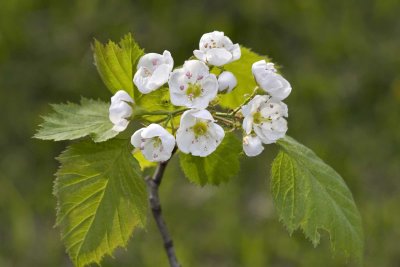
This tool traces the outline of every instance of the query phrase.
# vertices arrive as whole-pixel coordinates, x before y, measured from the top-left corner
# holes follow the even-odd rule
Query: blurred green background
[[[51,111],[48,104],[78,100],[83,96],[108,100],[110,96],[94,68],[90,44],[95,37],[104,42],[109,38],[116,40],[129,31],[133,32],[137,41],[149,52],[171,51],[177,65],[190,56],[203,33],[215,30],[224,31],[232,40],[273,58],[293,87],[292,95],[285,101],[289,106],[289,134],[308,146],[343,175],[353,194],[362,215],[365,232],[365,266],[400,266],[400,18],[400,0],[356,0],[340,1],[298,0],[288,1],[238,0],[210,1],[145,0],[137,1],[74,0],[66,1],[38,0],[2,0],[0,4],[0,148],[0,267],[41,266],[72,266],[61,243],[58,229],[54,229],[56,200],[52,194],[53,174],[58,167],[55,158],[67,144],[33,140],[32,136],[41,120],[39,116]],[[298,231],[291,238],[279,221],[272,205],[269,187],[269,168],[277,149],[269,145],[261,157],[243,160],[241,173],[225,186],[200,188],[192,185],[183,177],[176,160],[170,166],[160,192],[167,222],[174,237],[178,256],[185,266],[327,266],[347,266],[330,254],[328,237],[324,236],[321,245],[315,249]],[[168,266],[154,221],[150,220],[148,228],[135,233],[127,250],[118,250],[115,258],[105,257],[104,266]]]

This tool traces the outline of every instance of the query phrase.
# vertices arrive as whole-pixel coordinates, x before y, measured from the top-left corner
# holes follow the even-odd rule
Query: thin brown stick
[[[165,250],[167,254],[169,262],[171,267],[181,267],[177,259],[172,239],[168,230],[164,219],[162,216],[162,211],[159,196],[158,190],[163,178],[164,173],[169,161],[164,161],[166,162],[159,163],[156,170],[153,175],[153,177],[147,177],[146,180],[149,196],[150,207],[152,211],[153,216],[163,240]],[[173,155],[175,151],[174,149]]]

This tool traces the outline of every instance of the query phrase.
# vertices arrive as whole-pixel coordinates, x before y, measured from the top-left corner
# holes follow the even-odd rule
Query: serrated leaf
[[[241,46],[241,58],[238,60],[224,66],[225,70],[230,71],[235,75],[238,83],[236,88],[232,92],[225,94],[220,95],[219,100],[219,104],[223,107],[233,109],[237,107],[243,103],[249,95],[251,95],[257,85],[253,76],[251,69],[253,63],[260,60],[264,59],[268,62],[269,60],[267,56],[261,56],[247,48]]]
[[[58,199],[57,212],[57,224],[61,229],[61,235],[67,251],[76,266],[81,267],[93,262],[99,263],[104,255],[110,254],[119,246],[126,246],[133,231],[136,227],[142,227],[146,224],[147,201],[145,184],[142,178],[139,165],[131,153],[129,143],[125,140],[114,139],[109,141],[98,144],[86,141],[74,144],[67,148],[58,158],[61,165],[57,173],[54,188],[54,193]]]
[[[144,54],[144,50],[140,48],[133,38],[132,34],[126,34],[121,40],[118,45],[110,40],[106,45],[101,44],[99,41],[95,40],[93,45],[95,65],[103,81],[109,90],[113,93],[117,92],[119,90],[124,90],[136,99],[138,92],[133,83],[133,76],[139,58]]]
[[[227,133],[222,142],[213,153],[206,157],[199,157],[188,154],[180,153],[180,164],[185,175],[191,182],[203,186],[206,184],[210,184],[217,185],[223,182],[227,182],[228,181],[239,172],[240,166],[239,155],[242,149],[241,142],[231,133]]]
[[[44,121],[41,125],[34,137],[39,139],[59,141],[64,140],[72,140],[87,136],[89,135],[96,142],[101,142],[117,136],[118,132],[112,130],[113,125],[109,119],[109,104],[99,100],[93,100],[82,98],[80,104],[69,103],[63,104],[56,104],[52,105],[54,112],[48,115],[43,117]]]
[[[332,250],[346,256],[361,260],[363,252],[363,238],[361,218],[354,201],[352,195],[344,181],[338,173],[325,163],[311,150],[289,137],[278,140],[278,144],[282,149],[272,164],[272,174],[271,187],[275,206],[280,218],[291,233],[298,228],[302,229],[306,237],[316,246],[320,241],[320,230],[326,230],[330,236]]]

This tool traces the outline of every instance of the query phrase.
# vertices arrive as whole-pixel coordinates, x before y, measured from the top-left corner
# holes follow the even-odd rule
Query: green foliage
[[[121,40],[118,45],[110,40],[105,46],[95,39],[93,47],[95,64],[103,81],[111,92],[114,93],[120,90],[124,90],[130,94],[131,96],[136,98],[138,92],[132,81],[134,72],[139,58],[144,54],[144,50],[140,48],[133,38],[132,34],[126,34]]]
[[[217,185],[223,182],[227,182],[231,178],[239,173],[240,165],[239,156],[242,150],[241,143],[232,133],[227,133],[222,142],[215,151],[207,157],[199,157],[188,154],[180,153],[180,164],[185,175],[190,181],[202,186],[209,184]]]
[[[148,111],[171,111],[175,110],[179,108],[171,104],[170,97],[169,88],[167,87],[162,87],[160,88],[147,94],[142,94],[137,98],[136,102],[138,106],[141,106],[139,107]]]
[[[358,260],[362,260],[363,248],[363,239],[361,218],[353,199],[352,195],[342,178],[332,168],[327,165],[309,149],[288,136],[278,142],[282,149],[274,161],[272,167],[272,175],[271,186],[275,205],[281,219],[291,233],[300,227],[308,239],[316,246],[320,240],[319,230],[326,230],[330,236],[332,250],[343,254],[347,257],[351,256]]]
[[[109,141],[98,144],[93,143],[89,141],[85,141],[72,145],[59,156],[61,166],[56,175],[57,177],[54,187],[54,193],[58,200],[57,224],[61,229],[62,237],[68,253],[75,264],[79,267],[94,262],[99,263],[104,255],[111,254],[116,247],[126,245],[135,227],[144,227],[146,221],[147,201],[145,185],[142,178],[139,165],[132,155],[126,140],[113,139]]]
[[[233,109],[237,107],[242,104],[245,100],[254,90],[256,83],[251,70],[252,64],[257,61],[264,59],[268,62],[270,60],[265,56],[261,56],[256,53],[245,47],[241,47],[241,57],[240,59],[229,64],[224,66],[225,70],[230,71],[236,76],[238,84],[236,88],[230,93],[220,95],[219,100],[219,104],[223,107]]]
[[[113,125],[109,119],[108,112],[109,104],[98,100],[93,100],[82,98],[80,104],[69,103],[65,104],[53,104],[54,113],[43,117],[44,121],[37,132],[34,137],[39,139],[59,141],[64,140],[73,140],[90,135],[95,142],[101,142],[117,136],[118,132],[112,130]]]

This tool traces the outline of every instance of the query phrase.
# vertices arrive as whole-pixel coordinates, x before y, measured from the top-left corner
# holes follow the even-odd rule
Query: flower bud
[[[120,89],[111,99],[111,104],[109,110],[109,117],[110,121],[114,124],[113,130],[119,132],[124,131],[127,127],[129,123],[129,120],[127,120],[132,114],[132,110],[131,103],[134,103],[133,99],[130,97],[128,93]]]
[[[261,61],[255,62],[252,66],[252,72],[258,85],[266,92],[273,97],[277,99],[282,100],[286,98],[290,94],[292,89],[290,83],[284,78],[280,75],[276,73],[276,69],[274,68],[274,64],[268,63],[264,60],[259,60]]]
[[[247,156],[252,157],[259,155],[264,149],[264,148],[260,139],[258,136],[248,135],[243,137],[243,149],[244,151]]]
[[[224,71],[218,76],[219,92],[225,91],[225,89],[227,93],[231,92],[237,85],[237,80],[233,73],[228,71]]]

